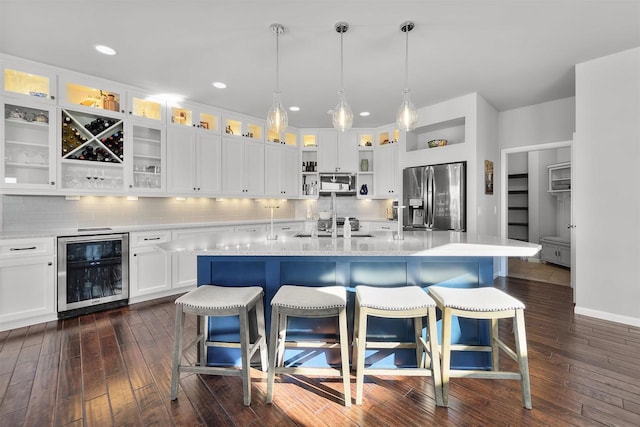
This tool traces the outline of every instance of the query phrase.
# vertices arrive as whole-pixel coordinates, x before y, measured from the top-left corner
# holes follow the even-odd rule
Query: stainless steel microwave
[[[340,173],[320,173],[320,183],[319,196],[330,196],[333,191],[338,195],[356,195],[356,178],[354,174]]]

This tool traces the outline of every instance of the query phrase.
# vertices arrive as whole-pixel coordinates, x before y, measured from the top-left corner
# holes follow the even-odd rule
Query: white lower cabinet
[[[158,232],[142,232],[130,233],[130,249],[129,253],[130,261],[130,302],[134,303],[146,299],[144,296],[149,295],[157,297],[159,293],[170,294],[172,289],[171,274],[171,255],[166,253],[155,247],[155,245],[169,241],[171,238],[171,231],[160,231]]]
[[[555,236],[553,237],[545,237],[539,240],[542,246],[541,255],[541,260],[566,267],[571,267],[571,250],[570,241]]]
[[[0,241],[0,331],[57,319],[56,300],[56,271],[53,238],[43,238],[41,239],[13,239]]]

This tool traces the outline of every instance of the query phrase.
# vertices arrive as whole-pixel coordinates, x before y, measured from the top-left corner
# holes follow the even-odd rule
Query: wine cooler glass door
[[[102,236],[88,236],[59,239],[58,310],[60,312],[88,307],[98,306],[116,301],[128,300],[128,235],[104,235]]]

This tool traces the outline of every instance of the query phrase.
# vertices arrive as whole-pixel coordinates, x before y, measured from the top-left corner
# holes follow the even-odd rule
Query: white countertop
[[[188,237],[157,245],[161,249],[173,254],[248,256],[425,256],[499,256],[526,257],[533,256],[541,249],[540,245],[526,242],[461,232],[437,231],[404,231],[404,240],[394,240],[394,231],[366,233],[373,237],[356,237],[357,233],[351,239],[323,237],[295,237],[296,232],[279,233],[277,240],[267,240],[267,233],[221,232]]]

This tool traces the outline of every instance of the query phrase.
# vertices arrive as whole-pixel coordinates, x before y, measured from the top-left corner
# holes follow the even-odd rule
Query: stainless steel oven
[[[129,237],[127,233],[113,234],[58,237],[58,318],[65,318],[128,304],[129,292]]]

